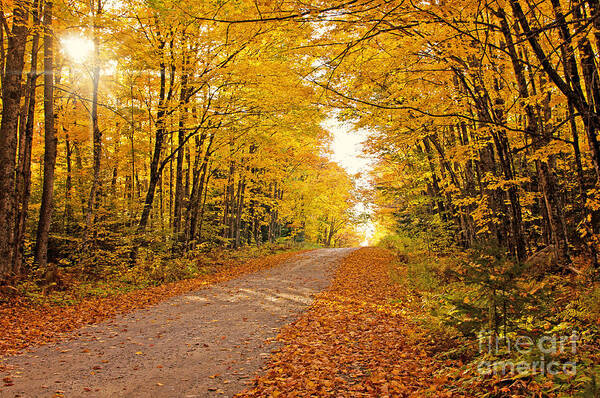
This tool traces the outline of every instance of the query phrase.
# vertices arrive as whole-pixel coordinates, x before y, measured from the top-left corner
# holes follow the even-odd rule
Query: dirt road
[[[80,329],[73,334],[73,338],[57,344],[35,348],[22,355],[0,359],[7,369],[1,376],[10,378],[15,385],[0,388],[0,397],[50,397],[54,396],[77,397],[216,397],[230,396],[243,390],[246,384],[260,368],[275,347],[273,341],[280,327],[290,322],[313,301],[313,296],[328,285],[332,268],[353,249],[320,249],[293,257],[284,265],[171,299],[151,308],[137,311],[110,321]]]

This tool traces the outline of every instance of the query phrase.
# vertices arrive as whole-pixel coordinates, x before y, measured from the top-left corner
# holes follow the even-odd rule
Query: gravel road
[[[61,343],[33,348],[24,354],[0,359],[7,369],[1,376],[11,378],[15,385],[0,388],[0,397],[116,397],[218,397],[231,396],[242,390],[264,363],[276,345],[273,341],[282,326],[293,321],[312,301],[314,295],[327,287],[334,266],[353,249],[320,249],[292,257],[283,265],[170,299],[156,306],[136,311],[109,321],[79,329]]]

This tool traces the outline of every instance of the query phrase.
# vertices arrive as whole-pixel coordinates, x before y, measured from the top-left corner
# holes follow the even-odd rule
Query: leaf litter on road
[[[389,251],[379,248],[362,248],[347,256],[340,265],[329,289],[320,294],[310,308],[295,322],[282,329],[279,339],[284,345],[272,355],[263,372],[255,378],[252,386],[237,397],[298,397],[321,396],[350,397],[381,397],[424,396],[447,397],[453,394],[446,389],[447,378],[435,375],[438,370],[455,365],[449,360],[435,360],[432,354],[432,338],[417,326],[406,313],[404,302],[411,293],[401,285],[392,282],[389,276],[389,268],[394,256]]]

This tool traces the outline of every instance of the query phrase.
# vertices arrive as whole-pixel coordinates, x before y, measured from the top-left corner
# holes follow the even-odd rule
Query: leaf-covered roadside
[[[109,291],[105,297],[86,297],[71,305],[58,305],[47,300],[42,302],[36,301],[26,296],[3,296],[0,305],[0,355],[10,355],[32,345],[49,343],[58,339],[65,333],[85,325],[99,322],[114,316],[152,305],[171,297],[202,288],[207,285],[232,279],[241,275],[276,266],[302,251],[295,250],[251,259],[234,257],[218,260],[214,270],[198,277],[135,290],[124,293]]]
[[[389,270],[394,257],[390,251],[380,248],[362,248],[349,255],[338,268],[330,288],[321,294],[310,309],[297,321],[284,329],[279,337],[284,344],[281,349],[273,354],[264,372],[256,378],[254,386],[240,395],[249,397],[272,396],[290,397],[303,396],[369,397],[404,396],[453,396],[446,388],[447,378],[437,376],[438,369],[461,366],[458,361],[434,359],[434,353],[445,345],[452,344],[450,340],[427,334],[412,321],[406,305],[415,299],[412,293],[402,285],[391,282]]]

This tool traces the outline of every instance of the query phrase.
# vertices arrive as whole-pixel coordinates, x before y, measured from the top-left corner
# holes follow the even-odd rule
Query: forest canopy
[[[46,2],[35,0],[2,4],[2,147],[2,234],[2,276],[18,273],[33,262],[45,267],[49,250],[52,262],[73,260],[68,252],[84,248],[91,253],[120,251],[117,261],[135,261],[137,247],[159,242],[160,250],[180,252],[208,246],[237,246],[275,241],[281,237],[333,245],[350,215],[352,178],[326,156],[330,134],[320,126],[326,115],[314,86],[301,77],[311,70],[308,54],[290,49],[301,46],[311,38],[314,25],[293,22],[268,24],[258,21],[235,25],[203,20],[200,15],[213,15],[218,4],[197,1],[183,9],[180,2],[113,1],[73,2]],[[254,4],[218,6],[219,14],[235,20],[257,12]]]
[[[36,264],[69,260],[64,251],[86,248],[85,253],[118,252],[115,261],[136,262],[140,247],[180,253],[205,247],[257,245],[283,238],[336,245],[358,241],[350,225],[359,221],[352,209],[357,201],[373,200],[379,226],[431,235],[435,246],[468,248],[483,244],[493,245],[520,262],[542,249],[549,253],[554,271],[571,272],[573,257],[582,255],[594,265],[598,263],[600,145],[598,139],[600,100],[598,53],[600,46],[599,3],[595,0],[578,1],[379,1],[367,0],[298,2],[294,1],[70,1],[18,0],[3,2],[1,18],[2,110],[0,153],[0,273],[6,277]],[[366,146],[376,161],[371,192],[360,192],[350,175],[326,156],[330,133],[323,129],[323,121],[332,114],[372,132]]]

